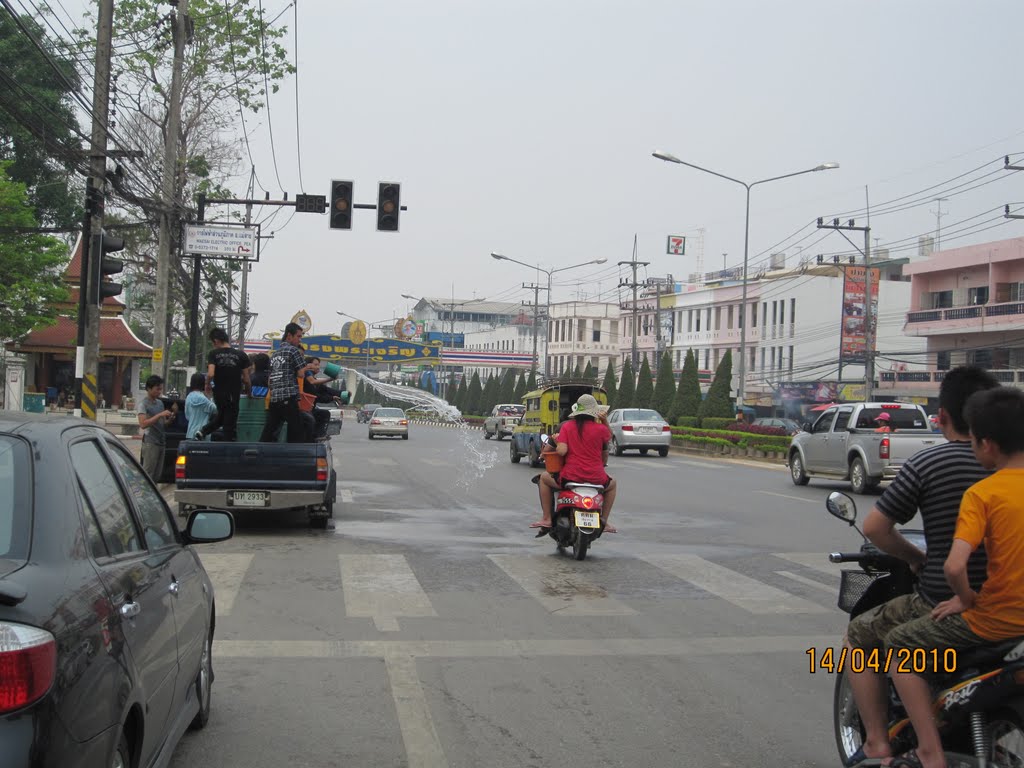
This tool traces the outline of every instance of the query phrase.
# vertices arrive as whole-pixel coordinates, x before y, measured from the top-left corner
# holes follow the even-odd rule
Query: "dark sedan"
[[[93,423],[81,419],[0,413],[0,751],[4,768],[147,768],[165,764],[188,726],[203,728],[210,714],[215,613],[212,585],[191,544],[224,540],[233,535],[234,521],[228,512],[194,511],[184,532],[178,531],[168,506],[132,456],[116,437]]]

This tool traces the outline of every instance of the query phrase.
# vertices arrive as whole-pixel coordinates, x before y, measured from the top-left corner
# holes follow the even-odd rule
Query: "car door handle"
[[[168,587],[168,591],[173,595],[177,597],[179,593],[179,583],[177,580],[173,580]]]
[[[134,618],[139,615],[141,608],[139,604],[135,602],[126,602],[120,606],[120,612],[123,618]]]

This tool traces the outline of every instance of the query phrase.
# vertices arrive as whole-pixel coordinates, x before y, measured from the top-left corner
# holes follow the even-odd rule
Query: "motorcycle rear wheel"
[[[1024,728],[1018,716],[1010,710],[1002,710],[990,716],[987,729],[990,747],[988,759],[991,765],[1001,768],[1019,768],[1024,765]]]
[[[847,677],[846,672],[836,675],[833,704],[833,721],[836,744],[842,763],[846,764],[853,755],[864,743],[865,734]]]
[[[573,555],[575,560],[580,561],[584,560],[586,556],[590,541],[589,535],[581,533],[577,529],[572,543]]]

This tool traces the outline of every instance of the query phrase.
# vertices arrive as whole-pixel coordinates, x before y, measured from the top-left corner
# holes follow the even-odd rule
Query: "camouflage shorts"
[[[961,614],[954,614],[937,621],[927,615],[904,624],[889,633],[886,639],[886,647],[898,650],[905,649],[943,650],[948,649],[965,650],[976,647],[990,645],[994,642],[979,636],[973,632]]]
[[[880,650],[886,647],[886,636],[898,627],[912,621],[929,615],[932,608],[917,592],[909,595],[901,595],[863,613],[852,620],[847,628],[847,637],[850,647],[868,650],[876,649]]]

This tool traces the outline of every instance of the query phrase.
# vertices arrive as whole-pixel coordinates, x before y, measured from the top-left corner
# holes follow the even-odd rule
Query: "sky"
[[[943,247],[1023,236],[1024,222],[1000,219],[1004,203],[1024,202],[1024,176],[1000,170],[1004,153],[1024,153],[1024,102],[1013,95],[1019,87],[1018,56],[1024,9],[1020,0],[915,0],[858,2],[641,0],[523,0],[513,3],[455,0],[371,2],[300,0],[297,13],[281,0],[262,0],[268,14],[290,28],[284,44],[297,56],[298,74],[285,80],[266,111],[246,123],[259,184],[272,195],[328,194],[331,179],[354,180],[356,202],[375,203],[378,181],[400,182],[404,211],[398,233],[376,232],[373,211],[356,211],[351,231],[329,230],[327,215],[279,213],[263,225],[269,239],[249,279],[251,310],[258,314],[249,338],[280,329],[300,309],[310,313],[314,333],[335,333],[347,314],[372,323],[403,315],[415,304],[400,294],[521,301],[533,297],[520,284],[547,279],[534,269],[490,258],[492,250],[548,270],[602,258],[608,261],[556,274],[553,301],[600,296],[614,302],[636,239],[642,277],[672,275],[678,280],[694,272],[703,228],[704,271],[742,264],[745,193],[740,185],[650,156],[656,149],[737,179],[752,181],[836,162],[842,167],[756,186],[751,194],[750,268],[780,249],[793,265],[800,255],[852,250],[839,234],[814,231],[815,218],[853,210],[861,226],[866,196],[879,212],[887,201],[915,193],[916,207],[872,217],[872,237],[915,256],[917,235],[934,233],[939,195]],[[974,190],[934,186],[972,170],[963,180],[989,182]],[[668,235],[687,236],[686,255],[666,254]],[[233,186],[241,195],[249,174],[247,157]]]

